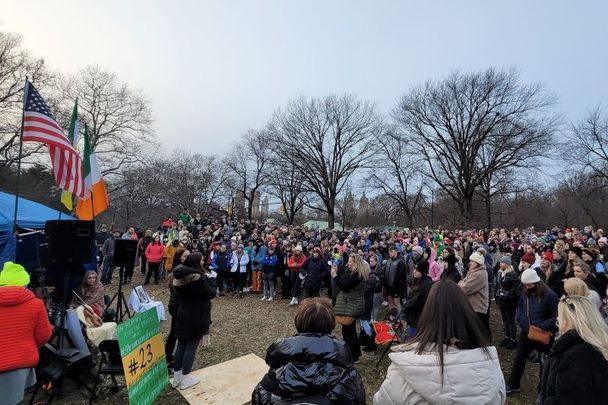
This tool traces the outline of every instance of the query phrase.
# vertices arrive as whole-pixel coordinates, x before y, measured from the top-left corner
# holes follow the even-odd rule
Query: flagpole
[[[21,161],[23,145],[24,116],[26,99],[28,91],[28,78],[26,75],[24,86],[23,107],[22,111],[21,130],[20,135],[19,150],[17,172],[15,194],[15,200],[13,222],[13,233],[17,232],[17,225],[18,207],[20,188]]]
[[[88,145],[91,149],[91,153],[93,153],[92,145],[90,139],[90,135],[88,131],[88,126],[86,122],[85,123],[85,142],[88,142]],[[90,194],[91,206],[92,220],[95,221],[94,202],[94,194],[92,189],[91,187]]]

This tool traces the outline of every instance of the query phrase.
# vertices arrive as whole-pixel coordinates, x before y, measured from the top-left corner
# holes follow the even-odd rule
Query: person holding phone
[[[311,256],[306,260],[300,271],[300,278],[302,281],[302,286],[304,299],[312,297],[319,297],[322,284],[323,276],[329,273],[330,269],[326,261],[323,259],[321,250],[319,247],[315,247],[312,252]]]

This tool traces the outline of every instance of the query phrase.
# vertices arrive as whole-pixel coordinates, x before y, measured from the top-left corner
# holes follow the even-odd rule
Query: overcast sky
[[[579,119],[587,110],[601,104],[608,109],[608,2],[604,1],[354,1],[312,0],[198,1],[114,0],[92,1],[0,1],[0,30],[23,34],[25,47],[48,61],[51,68],[72,72],[90,64],[98,64],[145,93],[151,99],[157,137],[167,147],[180,147],[207,153],[224,153],[247,129],[264,126],[275,109],[297,95],[322,96],[333,93],[354,93],[378,103],[380,111],[389,112],[397,99],[410,86],[431,78],[440,79],[453,70],[480,70],[490,67],[518,67],[524,81],[540,81],[560,99],[559,110],[569,119]]]

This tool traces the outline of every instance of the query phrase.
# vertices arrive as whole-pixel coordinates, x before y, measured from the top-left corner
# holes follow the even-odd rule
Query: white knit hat
[[[524,284],[533,284],[541,281],[540,277],[535,269],[529,268],[524,271],[521,276],[521,282]]]
[[[470,256],[469,260],[483,266],[485,263],[485,259],[483,255],[478,251],[476,251]]]

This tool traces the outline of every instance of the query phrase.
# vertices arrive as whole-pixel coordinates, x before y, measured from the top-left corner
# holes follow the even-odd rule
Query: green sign
[[[128,389],[130,404],[143,405],[152,404],[156,397],[163,391],[169,380],[163,342],[156,308],[152,308],[117,326],[117,333],[125,377]]]

